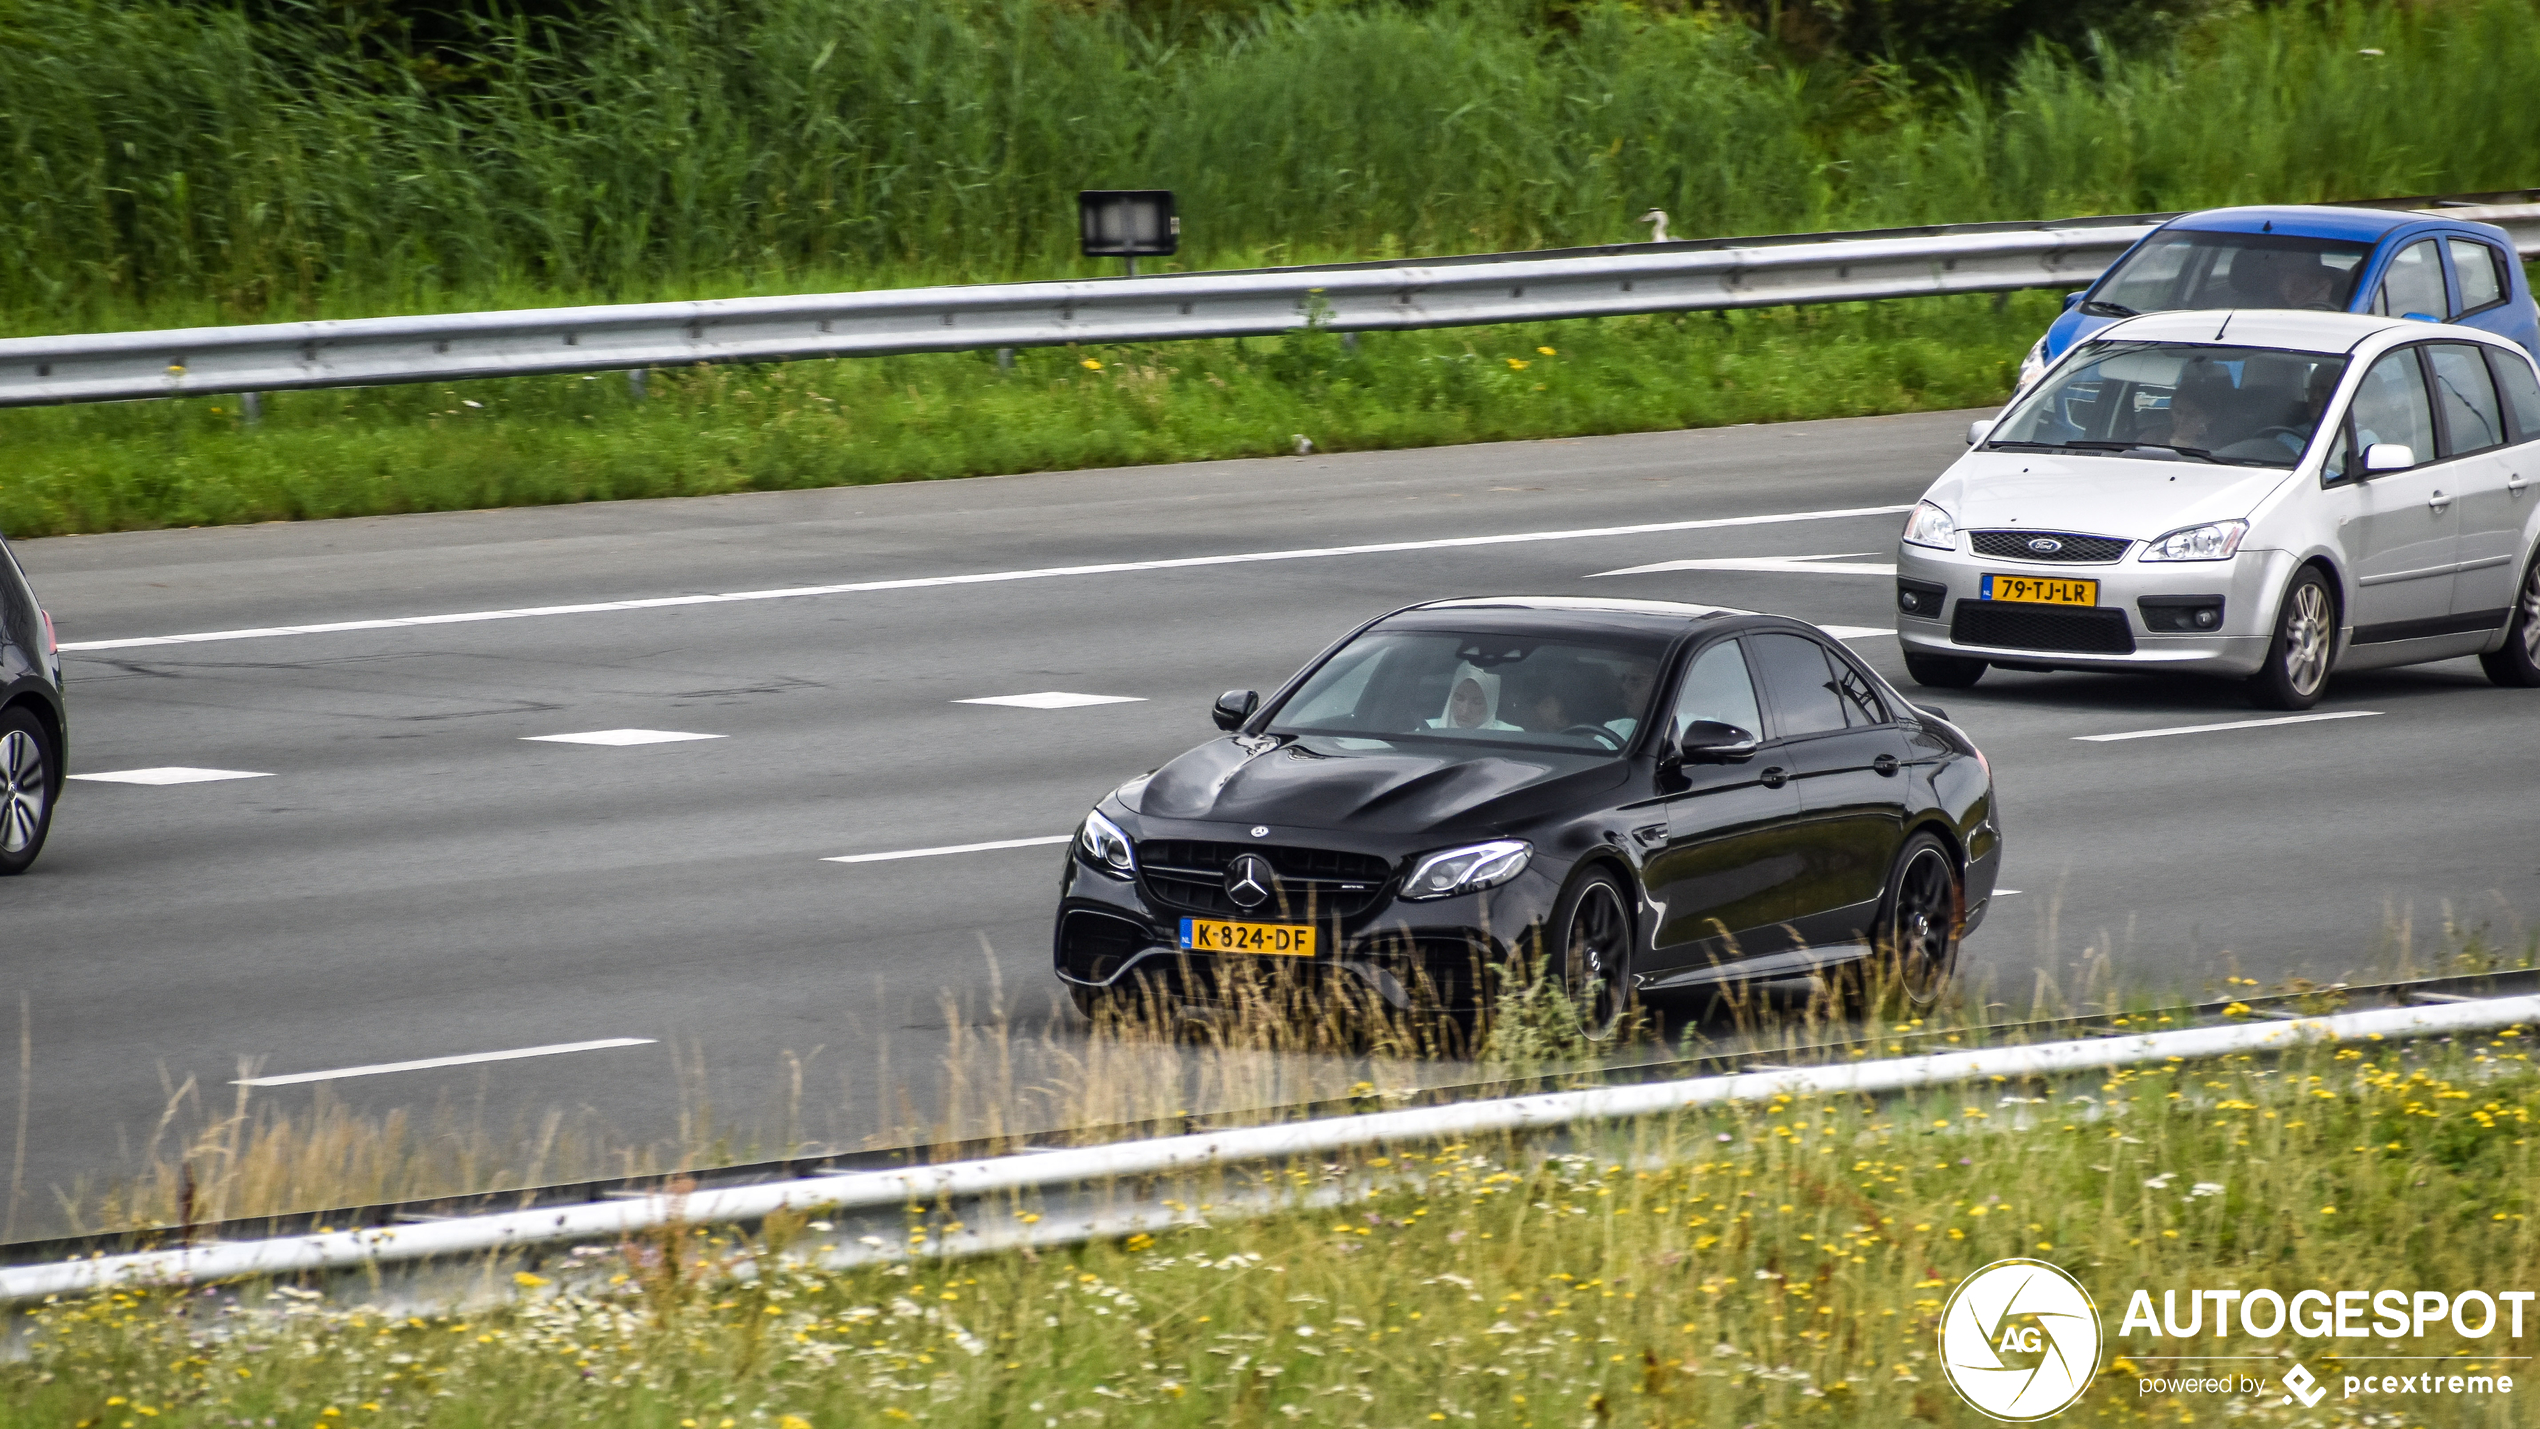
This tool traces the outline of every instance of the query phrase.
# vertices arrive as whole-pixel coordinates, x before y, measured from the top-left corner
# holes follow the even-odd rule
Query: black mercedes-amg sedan
[[[19,874],[32,866],[42,848],[66,773],[67,726],[59,655],[49,615],[40,607],[4,538],[0,538],[0,875]]]
[[[1988,763],[1938,710],[1916,707],[1829,636],[1796,619],[1667,602],[1514,596],[1449,600],[1398,610],[1351,631],[1268,698],[1230,690],[1213,710],[1223,735],[1102,797],[1070,846],[1054,933],[1055,969],[1082,1011],[1141,984],[1205,1000],[1230,961],[1354,979],[1399,1009],[1430,1001],[1465,1010],[1490,997],[1492,973],[1534,958],[1563,980],[1587,1036],[1612,1037],[1637,995],[1723,982],[1792,978],[1874,957],[1902,997],[1923,1006],[1940,996],[1963,937],[1983,916],[2000,868],[2001,838]]]

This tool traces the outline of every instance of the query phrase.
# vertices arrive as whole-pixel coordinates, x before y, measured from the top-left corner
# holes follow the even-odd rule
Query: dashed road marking
[[[70,779],[148,786],[161,786],[271,777],[271,773],[173,766],[69,775]]]
[[[1225,554],[746,591],[452,613],[63,643],[59,648],[68,653],[509,620],[749,601],[788,599],[949,586],[1443,549],[1638,535],[1899,514],[1911,508],[1902,504],[1644,524]]]
[[[1074,838],[1073,834],[1054,835],[947,846],[828,857],[821,861],[855,864],[1063,844]]]
[[[629,728],[585,732],[523,737],[525,742],[549,742],[614,747],[623,747],[677,742],[722,739],[725,735]]]
[[[350,1067],[331,1070],[236,1079],[230,1084],[254,1087],[270,1087],[338,1079],[557,1055],[565,1053],[654,1044],[655,1038],[610,1038],[590,1041]]]
[[[1046,691],[1006,696],[980,697],[951,701],[960,704],[999,706],[1040,710],[1053,710],[1122,703],[1145,702],[1145,697],[1135,697]]]
[[[2297,715],[2072,737],[2081,742],[2114,742],[2166,736],[2290,725],[2378,716],[2381,711],[2352,710]]]
[[[1852,553],[1848,555],[1789,557],[1738,557],[1677,560],[1595,573],[1587,578],[1595,578],[1686,571],[1706,571],[1793,574],[1832,574],[1894,577],[1898,571],[1894,563],[1862,562],[1853,557],[1877,553]]]

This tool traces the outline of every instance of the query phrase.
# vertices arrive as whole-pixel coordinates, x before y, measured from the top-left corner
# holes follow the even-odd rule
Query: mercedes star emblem
[[[2026,544],[2028,549],[2037,554],[2050,555],[2063,550],[2063,542],[2052,538],[2039,537],[2030,539]]]
[[[1274,876],[1269,863],[1258,855],[1241,855],[1230,864],[1225,875],[1224,888],[1230,900],[1246,910],[1257,908],[1271,897]]]

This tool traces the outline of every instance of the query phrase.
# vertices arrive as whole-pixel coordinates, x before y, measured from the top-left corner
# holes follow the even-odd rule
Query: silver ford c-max
[[[2299,710],[2317,702],[2331,673],[2478,655],[2497,684],[2540,687],[2540,371],[2521,347],[2469,327],[2334,312],[2168,312],[2119,322],[2074,347],[1993,420],[1970,427],[1971,450],[1934,483],[1908,518],[1898,551],[1899,634],[1910,673],[1924,685],[1971,686],[1989,666],[2034,670],[2187,670],[2245,679],[2257,704]]]

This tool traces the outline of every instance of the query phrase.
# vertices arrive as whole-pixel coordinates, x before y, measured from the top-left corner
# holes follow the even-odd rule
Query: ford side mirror
[[[1219,729],[1229,731],[1239,728],[1259,706],[1260,698],[1256,692],[1248,689],[1228,690],[1216,699],[1212,708],[1212,718]]]
[[[2393,443],[2373,443],[2365,449],[2363,467],[2366,472],[2376,472],[2402,470],[2416,465],[2415,453],[2408,445]]]
[[[1753,756],[1758,748],[1756,735],[1734,725],[1714,720],[1696,720],[1689,724],[1680,737],[1679,748],[1684,762],[1721,764],[1741,762]]]
[[[1988,436],[1995,425],[1994,421],[1981,419],[1970,422],[1967,432],[1966,441],[1969,447],[1980,445]]]

